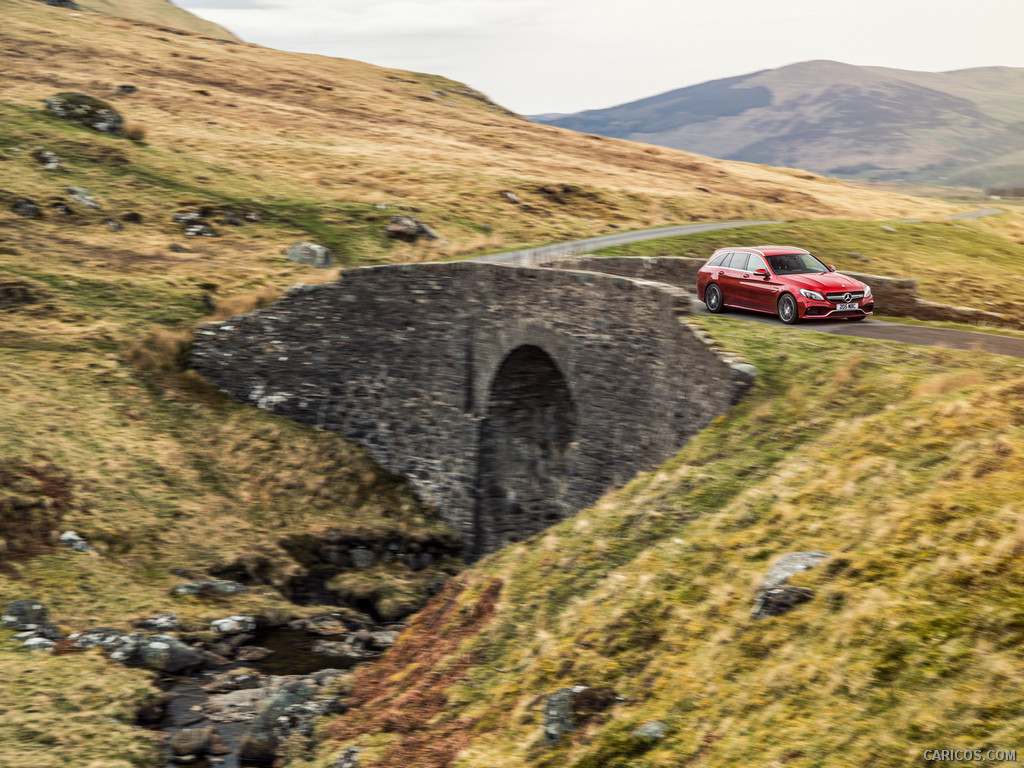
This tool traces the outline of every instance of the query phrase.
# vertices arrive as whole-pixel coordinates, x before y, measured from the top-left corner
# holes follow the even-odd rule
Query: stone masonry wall
[[[589,505],[608,489],[670,457],[699,429],[730,407],[751,381],[751,368],[723,359],[680,321],[678,315],[690,311],[687,293],[672,287],[598,274],[466,262],[359,268],[345,271],[337,283],[294,287],[273,307],[198,328],[193,366],[218,388],[244,401],[322,429],[334,431],[364,445],[384,468],[407,478],[420,496],[462,533],[469,554],[485,552]],[[488,456],[510,456],[523,465],[510,470],[481,467],[481,432],[490,444],[504,440],[515,444],[508,450],[491,445]],[[486,529],[496,514],[516,530],[497,538]],[[489,473],[491,512],[482,512],[481,473]],[[530,512],[531,495],[548,495],[543,516]],[[531,473],[558,472],[554,481],[531,478]],[[507,412],[520,407],[528,411],[525,416]]]

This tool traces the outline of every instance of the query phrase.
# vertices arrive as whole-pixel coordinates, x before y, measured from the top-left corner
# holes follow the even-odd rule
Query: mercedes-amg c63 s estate
[[[776,314],[784,323],[791,324],[804,319],[841,319],[859,320],[872,314],[874,308],[871,288],[863,282],[837,272],[833,266],[824,264],[806,250],[783,246],[719,248],[698,272],[697,294],[711,312],[716,313],[730,307]]]

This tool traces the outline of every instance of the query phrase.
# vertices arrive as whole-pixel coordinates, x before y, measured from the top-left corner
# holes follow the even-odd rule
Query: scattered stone
[[[174,631],[180,628],[180,623],[176,615],[168,612],[153,617],[145,618],[135,622],[135,626],[139,628],[153,631],[162,632]]]
[[[511,203],[518,205],[520,201],[519,197],[513,192],[509,190],[502,190],[499,194],[506,200]]]
[[[95,627],[70,636],[71,643],[73,648],[81,650],[98,647],[106,651],[111,651],[121,647],[125,642],[124,638],[117,630],[106,627]]]
[[[81,187],[73,186],[66,187],[66,192],[77,202],[88,207],[96,209],[100,208],[100,205],[91,193]]]
[[[260,214],[256,211],[246,211],[243,216],[244,220],[248,222],[256,222],[260,221]]]
[[[114,219],[105,219],[103,223],[107,226],[110,231],[114,232],[121,231],[123,227],[122,223]]]
[[[378,210],[387,210],[392,206],[388,203],[384,202],[377,202],[374,207]]]
[[[223,223],[234,226],[240,226],[244,223],[242,218],[236,212],[228,210],[223,213],[222,218]]]
[[[117,135],[122,133],[124,121],[119,112],[106,102],[87,94],[75,92],[62,92],[45,99],[46,108],[56,116],[106,134]]]
[[[188,225],[200,222],[203,216],[199,211],[181,211],[172,215],[172,221],[179,224]]]
[[[285,253],[286,258],[297,263],[310,265],[322,269],[331,268],[333,261],[331,251],[324,246],[308,242],[295,242]]]
[[[255,617],[239,615],[234,615],[226,618],[213,621],[210,626],[211,631],[221,635],[231,635],[251,632],[256,629],[256,622]]]
[[[70,530],[62,533],[59,537],[58,541],[68,547],[75,551],[85,553],[93,551],[93,547],[77,533],[74,531]]]
[[[74,216],[74,210],[70,206],[63,202],[59,201],[55,201],[50,204],[50,208],[63,215],[70,216]]]
[[[38,205],[33,201],[27,198],[20,197],[15,199],[14,203],[12,204],[11,209],[16,215],[26,218],[40,218],[42,213]]]
[[[139,224],[143,223],[143,216],[137,212],[131,211],[133,212],[128,212],[122,215],[121,219],[123,222],[130,223]]]
[[[184,233],[187,236],[217,237],[221,236],[209,224],[203,223],[197,223],[185,226]]]
[[[5,608],[0,618],[0,624],[4,628],[19,631],[37,630],[47,622],[47,610],[43,604],[33,600],[24,599],[11,602]]]
[[[53,7],[57,7],[74,10],[80,10],[79,6],[72,0],[40,0],[46,4]]]
[[[45,170],[56,170],[61,168],[61,158],[53,152],[45,148],[38,147],[31,150],[31,156],[41,164],[43,165]]]
[[[703,187],[696,187],[696,190],[706,194],[712,194],[710,189]]]
[[[169,246],[169,250],[176,253],[183,253],[188,252],[188,249],[181,245],[176,243],[171,243]]]
[[[172,588],[171,595],[229,595],[238,594],[246,591],[247,587],[239,582],[224,580],[204,580],[179,584]]]
[[[54,641],[49,639],[37,636],[33,636],[24,642],[24,646],[27,650],[34,651],[39,651],[52,652],[55,645]]]
[[[659,740],[665,737],[668,731],[668,727],[665,723],[658,721],[647,723],[633,731],[630,735],[634,737],[655,740]]]
[[[757,597],[750,617],[755,620],[783,615],[798,605],[812,599],[814,595],[813,590],[792,586],[784,586],[770,589],[760,592]]]
[[[119,85],[115,90],[116,93],[121,94],[133,94],[137,92],[137,87],[133,85]]]
[[[338,614],[328,614],[304,619],[299,619],[288,623],[288,629],[295,631],[303,631],[313,634],[324,636],[342,635],[364,627],[352,621],[347,622]]]
[[[392,216],[389,222],[384,229],[384,235],[391,239],[396,239],[406,242],[415,242],[420,239],[435,240],[441,240],[440,236],[428,226],[413,216],[406,214],[397,214]]]
[[[880,229],[887,232],[897,232],[896,228],[888,225],[880,225]]]
[[[359,748],[355,747],[349,747],[339,755],[336,764],[336,768],[359,768],[360,763],[359,759],[361,752]]]

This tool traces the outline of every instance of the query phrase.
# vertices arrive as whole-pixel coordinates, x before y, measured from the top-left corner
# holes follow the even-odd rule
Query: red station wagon
[[[762,246],[749,248],[719,248],[698,272],[697,294],[711,312],[716,313],[728,307],[740,308],[775,314],[785,323],[792,324],[804,319],[843,319],[858,320],[873,314],[873,299],[870,286],[836,271],[832,265],[827,266],[804,249],[781,246]]]

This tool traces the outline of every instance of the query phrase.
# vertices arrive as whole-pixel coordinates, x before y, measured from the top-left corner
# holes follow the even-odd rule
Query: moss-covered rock
[[[90,95],[78,92],[62,92],[45,99],[46,108],[56,116],[107,134],[119,135],[123,132],[124,121],[119,112],[108,103]]]

